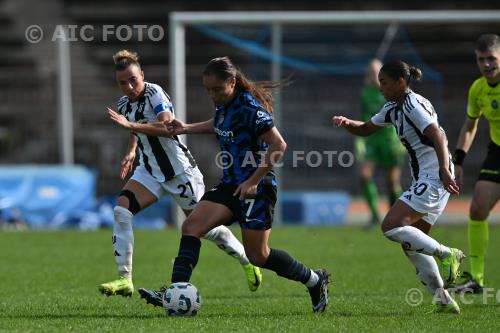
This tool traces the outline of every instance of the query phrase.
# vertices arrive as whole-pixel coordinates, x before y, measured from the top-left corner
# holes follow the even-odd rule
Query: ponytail
[[[203,71],[203,75],[213,75],[222,80],[235,79],[236,82],[235,89],[249,93],[260,102],[269,114],[273,114],[273,98],[272,94],[274,90],[284,85],[285,82],[279,81],[253,81],[246,77],[246,75],[238,68],[233,63],[228,56],[211,59]]]
[[[402,78],[409,84],[411,80],[419,81],[423,75],[422,70],[416,67],[411,66],[404,62],[400,60],[396,61],[385,63],[380,70],[390,77],[395,80]]]

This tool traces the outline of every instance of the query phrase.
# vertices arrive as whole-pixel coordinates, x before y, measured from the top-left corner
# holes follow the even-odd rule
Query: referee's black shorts
[[[492,181],[490,182],[500,183],[500,146],[496,145],[494,142],[490,142],[487,155],[482,165],[478,179],[479,180]]]

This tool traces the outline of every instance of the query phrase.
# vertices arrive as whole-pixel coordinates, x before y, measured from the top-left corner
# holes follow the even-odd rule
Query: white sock
[[[452,302],[452,299],[448,292],[443,287],[443,281],[441,276],[435,259],[431,256],[420,253],[414,251],[404,250],[407,257],[416,269],[418,277],[422,283],[433,296],[434,302],[438,304],[448,304]]]
[[[306,287],[310,288],[315,287],[319,280],[319,276],[312,270],[310,270],[311,272],[310,278],[309,279],[305,284]]]
[[[113,228],[113,241],[115,260],[117,264],[119,275],[130,280],[132,277],[132,260],[134,241],[134,237],[132,227],[132,220],[133,214],[126,208],[119,206],[114,206],[114,214],[115,222]]]
[[[249,261],[245,253],[244,247],[241,243],[227,227],[223,226],[219,226],[214,228],[205,234],[202,238],[212,241],[221,249],[225,252],[238,260],[240,264],[245,265],[249,263]]]
[[[452,254],[449,248],[441,244],[417,228],[410,226],[404,226],[392,229],[384,233],[385,236],[391,240],[402,244],[404,249],[410,250],[429,255],[434,255],[441,259],[442,259]]]

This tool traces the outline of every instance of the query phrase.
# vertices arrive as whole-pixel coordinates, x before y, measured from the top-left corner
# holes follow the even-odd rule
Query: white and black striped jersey
[[[401,109],[394,101],[387,102],[378,113],[371,118],[372,123],[381,127],[388,127],[392,125],[395,127],[400,140],[405,147],[409,155],[410,161],[410,165],[413,178],[416,182],[421,177],[425,177],[439,179],[439,162],[435,151],[433,142],[422,133],[430,124],[435,123],[444,133],[444,131],[439,125],[437,115],[431,103],[427,99],[420,95],[410,91],[406,96]],[[453,170],[451,163],[450,158],[450,170]]]
[[[187,168],[196,166],[194,159],[186,146],[181,143],[177,137],[172,138],[152,136],[141,133],[133,133],[136,137],[140,156],[139,163],[144,166],[149,173],[159,182],[165,182],[184,172]],[[142,97],[136,102],[131,102],[127,96],[121,97],[118,102],[118,112],[125,116],[130,121],[140,123],[153,123],[157,121],[157,116],[163,112],[174,112],[173,106],[170,98],[160,86],[152,83],[145,82],[145,91]]]

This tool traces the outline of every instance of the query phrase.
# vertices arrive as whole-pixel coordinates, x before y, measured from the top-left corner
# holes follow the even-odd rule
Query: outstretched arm
[[[334,127],[343,127],[353,134],[357,136],[369,136],[381,128],[374,124],[371,120],[367,122],[358,121],[349,119],[343,116],[334,116],[332,119],[332,123]]]
[[[163,112],[158,115],[158,121],[153,123],[142,123],[132,122],[128,120],[122,115],[113,110],[108,107],[107,109],[109,118],[122,127],[132,132],[141,133],[152,136],[160,136],[169,137],[170,135],[163,126],[163,122],[171,120],[173,117],[172,113],[168,112]]]
[[[454,194],[459,194],[459,188],[454,179],[450,171],[449,151],[447,146],[448,142],[445,134],[443,130],[438,127],[436,123],[433,123],[426,127],[423,133],[434,143],[434,148],[436,152],[439,164],[439,169],[442,179],[443,184],[445,188],[449,193]]]
[[[169,135],[192,134],[207,134],[214,133],[213,118],[206,121],[197,123],[187,124],[177,119],[171,119],[173,120],[165,121],[163,124],[165,128]]]

